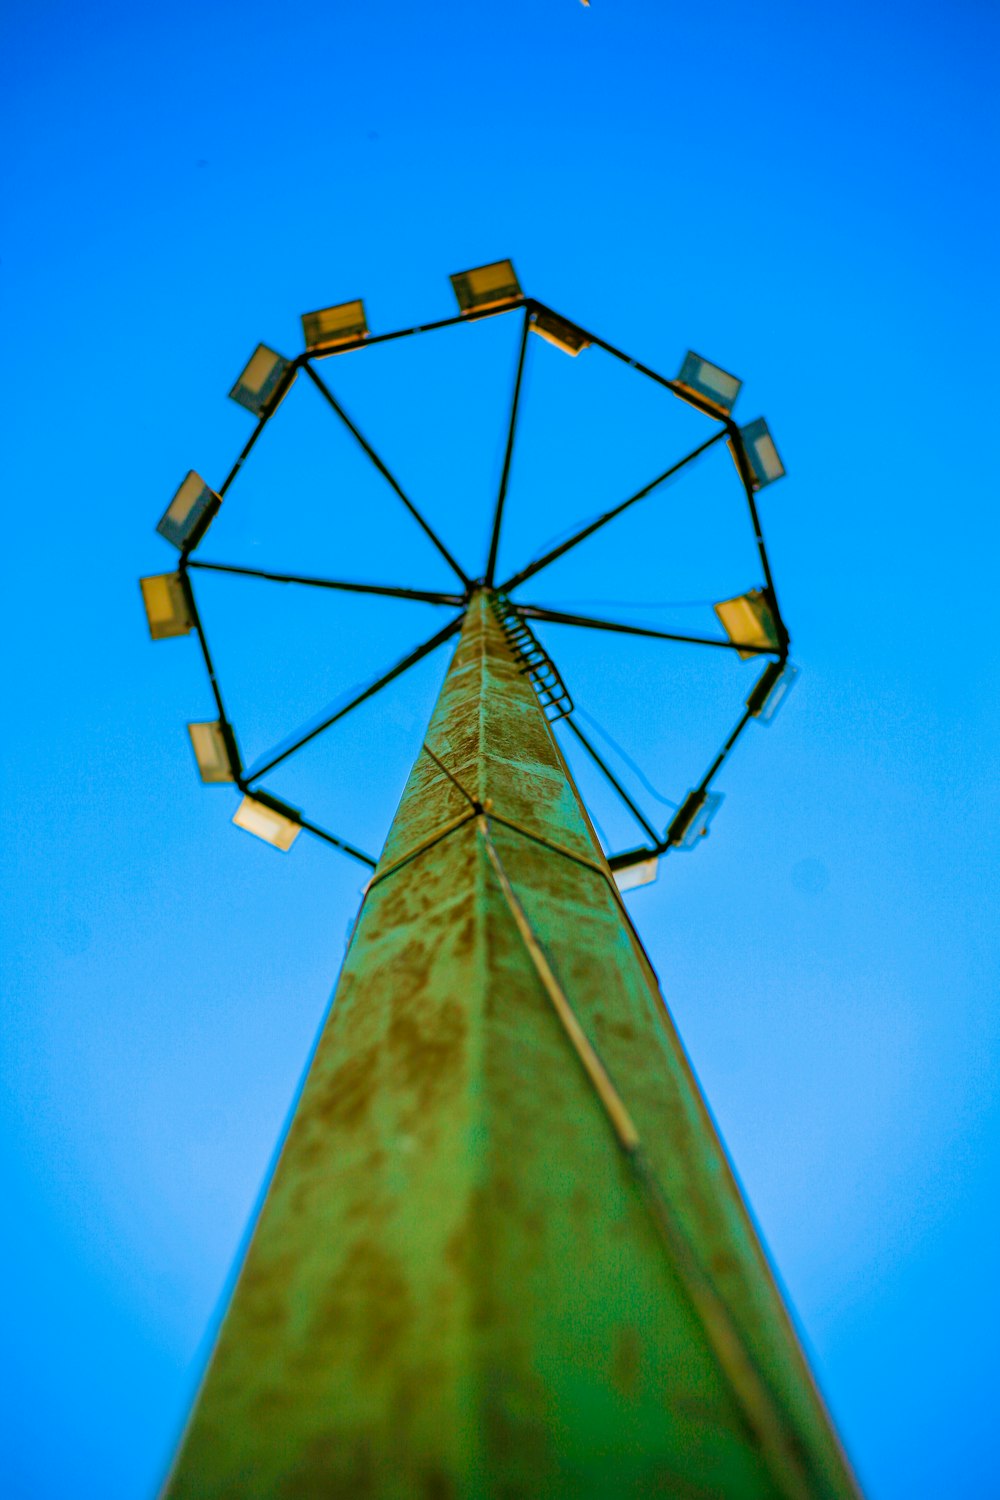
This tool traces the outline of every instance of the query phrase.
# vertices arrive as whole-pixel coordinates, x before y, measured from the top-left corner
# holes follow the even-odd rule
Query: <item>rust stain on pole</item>
[[[164,1496],[493,1500],[668,1496],[723,1500],[838,1500],[858,1494],[668,1013],[545,717],[482,591],[474,597],[421,754],[414,766],[345,960],[335,1000]]]

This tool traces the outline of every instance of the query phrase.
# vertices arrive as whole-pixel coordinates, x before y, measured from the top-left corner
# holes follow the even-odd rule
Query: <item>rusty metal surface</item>
[[[358,924],[320,1044],[166,1494],[180,1497],[425,1497],[430,1500],[656,1496],[752,1500],[806,1493],[820,1500],[857,1495],[649,966],[614,891],[593,833],[530,683],[517,669],[484,594],[475,597],[428,733],[428,743],[470,796],[520,828],[492,820],[491,839],[535,933],[636,1123],[670,1212],[705,1277],[710,1279],[778,1408],[805,1490],[763,1451],[726,1364],[712,1344],[591,1085],[554,1014],[473,819],[430,841],[469,810],[465,795],[426,753],[416,761]],[[592,863],[570,858],[528,835],[532,833]]]

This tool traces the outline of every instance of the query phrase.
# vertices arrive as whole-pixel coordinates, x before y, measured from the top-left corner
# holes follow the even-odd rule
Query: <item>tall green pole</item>
[[[482,589],[471,599],[460,642],[357,923],[325,1028],[165,1494],[172,1500],[224,1497],[491,1500],[674,1496],[718,1500],[825,1500],[858,1495],[688,1063],[549,725]]]

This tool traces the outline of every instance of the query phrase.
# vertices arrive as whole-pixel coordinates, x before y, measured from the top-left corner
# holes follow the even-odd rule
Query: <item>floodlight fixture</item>
[[[584,332],[571,323],[546,309],[538,309],[531,314],[530,327],[532,331],[557,348],[574,357],[580,352],[590,346],[590,340]]]
[[[784,476],[786,472],[764,418],[759,418],[739,429],[739,439],[748,464],[751,488],[756,491]],[[740,466],[733,439],[729,438],[729,446],[739,471]]]
[[[230,725],[224,720],[190,723],[187,727],[199,772],[203,782],[210,784],[234,783],[240,762],[234,734]]]
[[[800,674],[800,669],[792,663],[778,661],[769,664],[746,701],[747,712],[759,723],[767,726],[772,722]]]
[[[287,372],[291,367],[291,362],[264,344],[259,343],[246,367],[241,374],[229,394],[231,398],[257,416],[261,416],[268,410]],[[290,381],[284,387],[285,392],[290,386]]]
[[[500,261],[452,275],[450,278],[461,313],[478,311],[521,299],[523,295],[510,259]]]
[[[741,658],[747,659],[764,651],[780,650],[780,639],[778,628],[768,595],[763,589],[755,588],[747,593],[713,605],[714,610]],[[757,649],[743,650],[742,645]]]
[[[193,618],[183,578],[179,572],[140,578],[140,585],[151,639],[156,640],[188,634],[193,627]]]
[[[698,404],[710,406],[719,416],[728,417],[739,393],[742,383],[739,379],[693,352],[688,351],[674,385],[680,395],[686,399],[686,393],[698,397]]]
[[[695,789],[688,793],[674,817],[667,831],[666,846],[685,852],[696,848],[700,840],[708,834],[710,824],[724,799],[724,794]]]
[[[302,830],[302,824],[299,812],[285,803],[261,791],[245,794],[232,820],[234,824],[284,852],[288,851]]]
[[[617,869],[613,869],[615,884],[621,893],[656,882],[659,870],[659,856],[654,856]]]
[[[194,471],[190,470],[156,528],[161,535],[181,552],[186,552],[195,546],[205,533],[221,503],[221,497]]]
[[[311,353],[335,352],[339,346],[368,338],[369,332],[362,298],[305,314],[301,319],[307,351]]]

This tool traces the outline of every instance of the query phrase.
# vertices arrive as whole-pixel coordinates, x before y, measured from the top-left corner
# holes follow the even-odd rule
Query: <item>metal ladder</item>
[[[573,711],[573,701],[554,664],[513,602],[504,594],[497,592],[492,596],[491,604],[502,630],[522,673],[528,676],[550,723],[567,716]]]

